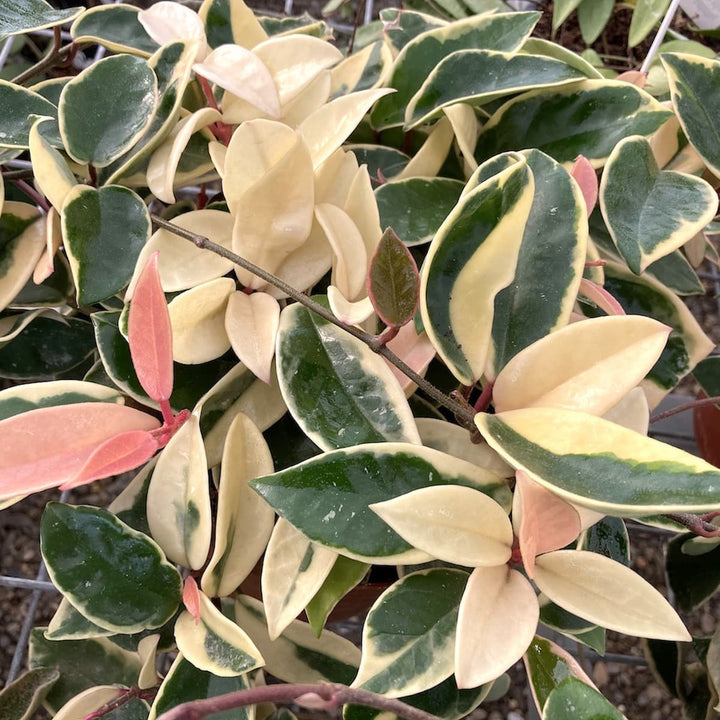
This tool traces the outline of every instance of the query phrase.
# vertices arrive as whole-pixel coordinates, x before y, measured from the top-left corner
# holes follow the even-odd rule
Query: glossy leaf
[[[174,3],[165,1],[156,3],[138,14],[138,20],[147,33],[158,45],[162,46],[179,39],[198,41],[201,45],[199,61],[206,54],[205,42],[205,31],[202,19],[190,8]]]
[[[490,567],[503,565],[510,559],[513,542],[512,527],[504,509],[485,494],[467,487],[450,485],[442,487],[426,487],[384,502],[370,505],[370,509],[414,547],[438,559],[461,566],[478,567]]]
[[[139,8],[124,4],[119,4],[110,6],[103,5],[89,8],[78,17],[72,25],[70,30],[74,41],[79,43],[90,42],[95,42],[104,46],[113,52],[129,52],[148,56],[157,50],[157,45],[148,35],[138,20]]]
[[[523,234],[532,203],[534,185],[531,173],[523,160],[467,191],[443,223],[432,242],[421,272],[421,310],[424,328],[440,355],[460,382],[471,384],[483,374],[491,341],[492,313],[495,296],[513,280]]]
[[[602,166],[616,144],[625,137],[633,135],[650,136],[669,118],[668,112],[650,95],[630,84],[601,80],[587,80],[580,83],[559,89],[529,91],[509,101],[497,110],[483,128],[478,139],[476,158],[479,162],[505,151],[534,147],[549,155],[559,163],[573,162],[578,155],[583,155],[596,167]]]
[[[6,720],[31,720],[35,713],[40,707],[44,698],[52,686],[60,677],[59,671],[55,668],[39,668],[27,671],[16,680],[7,684],[0,693],[0,705],[6,715]]]
[[[33,31],[54,27],[68,22],[84,11],[82,7],[73,7],[56,9],[42,0],[25,0],[21,3],[15,3],[3,8],[3,14],[0,20],[0,40],[4,40],[7,36],[23,34]]]
[[[7,445],[0,466],[0,497],[6,498],[23,493],[34,492],[56,486],[72,480],[99,445],[120,433],[130,430],[152,430],[160,425],[156,419],[140,411],[116,404],[93,402],[42,408],[14,416],[0,422],[0,431]]]
[[[276,352],[280,387],[290,412],[311,440],[326,451],[367,442],[389,441],[420,442],[413,419],[403,393],[385,363],[362,343],[298,304],[285,307],[281,315]]]
[[[525,470],[533,479],[572,503],[617,516],[639,516],[673,512],[701,512],[713,510],[718,505],[717,490],[720,470],[683,451],[626,429],[609,421],[576,411],[545,408],[533,408],[506,412],[491,416],[483,414],[476,415],[476,423],[488,443],[516,468]]]
[[[601,554],[627,566],[630,566],[630,544],[627,529],[623,520],[619,518],[605,517],[591,527],[586,529],[578,541],[578,549],[591,551]]]
[[[364,561],[370,557],[373,562],[394,564],[398,557],[402,557],[405,563],[426,561],[427,555],[414,549],[367,508],[369,504],[378,503],[421,488],[439,485],[464,485],[484,492],[505,506],[508,495],[506,487],[495,474],[431,449],[398,443],[381,443],[364,445],[328,453],[267,477],[256,479],[250,483],[276,510],[312,540],[350,557]]]
[[[317,637],[308,624],[299,620],[292,620],[279,637],[271,641],[269,637],[262,604],[250,596],[240,595],[235,602],[234,608],[235,620],[248,634],[261,652],[266,662],[266,671],[284,682],[295,683],[338,682],[349,684],[356,675],[360,660],[360,650],[348,640],[327,630]]]
[[[30,130],[35,120],[34,116],[57,118],[58,111],[56,105],[44,98],[40,94],[4,80],[0,80],[0,103],[4,107],[3,120],[3,135],[0,139],[0,148],[8,148],[27,149],[29,145],[29,136]],[[50,129],[46,129],[46,139],[54,146],[63,146],[57,133],[57,126],[54,122]]]
[[[62,233],[77,290],[78,304],[89,305],[110,297],[124,288],[132,276],[139,253],[149,237],[151,224],[148,210],[139,196],[130,189],[114,185],[97,189],[84,185],[77,185],[67,195],[62,211]]]
[[[202,576],[202,589],[210,597],[228,595],[235,590],[250,572],[264,551],[272,531],[274,512],[248,485],[249,480],[273,471],[273,461],[268,447],[260,431],[246,415],[239,413],[233,421],[228,431],[223,454],[219,491],[214,547],[212,555]]]
[[[211,520],[206,458],[198,418],[192,414],[170,440],[159,457],[153,473],[148,491],[148,523],[153,536],[170,560],[193,570],[204,566],[209,549],[211,537]]]
[[[114,632],[129,633],[161,626],[175,613],[180,599],[180,578],[173,566],[168,563],[155,543],[143,534],[131,529],[106,510],[84,506],[75,507],[61,503],[50,503],[46,508],[41,524],[41,549],[52,581],[82,614],[93,622]]]
[[[245,632],[213,605],[209,598],[203,593],[199,593],[199,615],[196,619],[190,612],[184,611],[177,620],[175,628],[175,635],[178,648],[183,657],[197,668],[220,677],[232,677],[242,675],[263,665],[264,661],[258,650]]]
[[[543,720],[625,720],[625,716],[615,708],[596,690],[584,682],[573,677],[569,677],[550,693],[543,712]]]
[[[455,676],[459,688],[470,688],[495,679],[508,669],[522,656],[535,634],[539,611],[534,589],[526,578],[516,570],[501,565],[496,567],[476,568],[470,577],[459,608],[455,657]],[[507,629],[512,627],[512,633],[508,635]]]
[[[114,631],[103,628],[84,617],[64,596],[44,633],[46,640],[79,640],[91,638],[106,637],[114,635]]]
[[[452,675],[454,665],[455,633],[460,602],[469,576],[463,571],[438,568],[409,574],[388,589],[376,602],[370,610],[363,629],[363,653],[360,668],[352,686],[384,694],[388,697],[399,697],[425,691]]]
[[[627,567],[597,553],[573,550],[561,550],[540,556],[536,561],[535,582],[542,592],[564,608],[604,627],[636,636],[671,640],[688,641],[690,636],[677,614],[657,590]],[[601,587],[597,582],[598,577],[604,578]]]
[[[493,387],[493,402],[498,412],[526,407],[554,407],[578,410],[595,415],[603,415],[644,378],[659,358],[671,329],[654,320],[638,316],[609,316],[574,323],[540,339],[517,354],[500,372]]]

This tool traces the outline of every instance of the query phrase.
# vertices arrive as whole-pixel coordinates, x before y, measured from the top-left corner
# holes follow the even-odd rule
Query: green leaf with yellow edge
[[[6,308],[14,299],[31,277],[35,266],[45,248],[45,220],[40,214],[36,207],[29,204],[13,201],[7,201],[2,204],[2,214],[0,218],[0,309]]]
[[[163,549],[170,560],[194,570],[204,566],[210,546],[212,525],[206,459],[197,416],[193,414],[172,437],[158,458],[148,489],[148,522],[153,537]]]
[[[157,51],[158,47],[156,42],[152,40],[138,20],[139,9],[130,5],[120,3],[111,5],[102,5],[89,8],[73,22],[70,31],[74,41],[78,43],[97,43],[116,53],[131,53],[146,57]]]
[[[720,137],[720,100],[718,96],[720,85],[720,62],[710,59],[686,54],[668,53],[660,56],[667,74],[673,105],[684,132],[692,145],[707,165],[716,175],[720,175],[720,147],[717,142]]]
[[[332,87],[330,92],[334,95],[374,88],[378,85],[387,74],[393,62],[393,57],[390,49],[384,40],[377,40],[355,53],[350,55],[333,68],[331,72]]]
[[[176,612],[180,599],[180,578],[175,568],[166,561],[159,547],[145,535],[133,530],[104,509],[85,506],[73,506],[60,503],[48,503],[41,522],[41,550],[52,581],[76,608],[88,619],[106,629],[127,634],[161,626]]]
[[[53,667],[37,668],[26,672],[14,681],[6,685],[0,693],[0,707],[6,720],[31,720],[35,713],[40,707],[46,695],[60,676],[59,671]]]
[[[403,9],[388,7],[380,10],[379,15],[381,21],[385,24],[384,31],[384,36],[394,50],[398,52],[415,37],[431,29],[449,25],[445,21],[433,15],[415,11],[408,8]]]
[[[56,9],[42,0],[23,0],[20,2],[4,3],[0,20],[0,41],[11,35],[16,35],[49,28],[67,23],[84,11],[84,7],[73,7]]]
[[[393,148],[384,146],[358,143],[346,145],[345,149],[352,152],[356,157],[359,164],[367,164],[369,175],[375,184],[380,181],[381,174],[386,179],[390,179],[402,172],[410,160],[409,156],[405,153]]]
[[[387,441],[420,443],[412,415],[402,390],[386,364],[363,343],[298,304],[293,304],[282,310],[276,346],[276,362],[281,391],[291,413],[308,437],[324,450],[355,446],[361,443]]]
[[[536,37],[530,37],[523,45],[519,52],[542,56],[561,61],[581,72],[587,77],[591,79],[602,79],[603,75],[591,64],[580,55],[554,42]]]
[[[401,697],[421,692],[435,686],[450,676],[454,668],[455,635],[460,602],[468,580],[467,572],[446,568],[434,568],[413,573],[402,578],[381,595],[370,610],[363,629],[363,651],[361,665],[352,686],[380,693],[388,697]]]
[[[327,619],[334,608],[346,594],[360,583],[370,570],[369,565],[338,554],[332,568],[319,589],[304,609],[309,622],[316,636],[319,637]]]
[[[110,297],[124,288],[132,276],[138,256],[150,235],[151,226],[149,213],[142,199],[131,189],[116,185],[96,189],[85,185],[77,185],[68,192],[61,214],[63,238],[77,290],[78,304],[89,305]]]
[[[320,587],[331,570],[337,556],[332,550],[313,543],[284,518],[280,518],[275,525],[265,553],[262,570],[262,594],[265,606],[269,637],[275,640],[293,619],[301,612]]]
[[[578,411],[553,408],[532,408],[509,411],[495,415],[477,414],[476,424],[489,444],[514,466],[527,472],[538,482],[570,502],[607,514],[629,517],[678,512],[706,512],[717,508],[720,498],[720,470],[686,452],[639,434],[603,419]]]
[[[628,47],[633,48],[640,44],[663,18],[670,4],[671,0],[637,0],[633,12],[629,30]]]
[[[267,39],[268,36],[253,12],[244,2],[235,2],[231,0],[204,0],[198,12],[205,25],[207,40],[210,46],[214,48],[224,44],[236,44],[249,49]]]
[[[312,540],[359,561],[394,564],[425,561],[428,556],[414,549],[367,508],[369,504],[384,501],[423,487],[452,484],[468,486],[483,491],[506,508],[509,494],[507,486],[496,474],[431,449],[400,443],[381,443],[363,445],[325,454],[273,475],[251,481],[251,486],[264,497],[276,510]]]
[[[471,385],[483,374],[491,341],[494,299],[498,292],[509,285],[514,278],[519,250],[533,200],[534,186],[533,175],[523,159],[465,193],[441,226],[432,242],[421,271],[421,310],[424,328],[436,349],[458,381]]]
[[[273,471],[273,461],[268,447],[259,429],[245,414],[238,413],[228,431],[223,454],[218,499],[214,549],[202,577],[202,590],[211,597],[228,595],[235,590],[251,571],[262,554],[273,530],[274,512],[248,485],[249,480]]]
[[[578,410],[595,415],[604,415],[646,376],[661,355],[671,329],[650,318],[631,315],[599,317],[571,324],[534,342],[512,358],[497,377],[493,389],[493,402],[498,412],[530,407],[555,407]]]
[[[562,607],[606,628],[640,637],[685,641],[690,640],[690,636],[678,615],[657,590],[626,566],[597,553],[577,550],[560,550],[537,557],[534,581],[540,590]],[[598,577],[604,578],[601,587],[597,582]]]
[[[151,708],[148,720],[155,720],[172,708],[186,702],[216,697],[249,688],[248,678],[243,675],[228,677],[221,677],[209,672],[198,669],[179,653],[175,659],[162,684],[159,689]],[[236,708],[215,714],[213,720],[252,720],[254,713],[251,708]]]
[[[692,175],[668,171],[660,171],[648,142],[645,138],[634,136],[619,142],[608,159],[600,186],[599,203],[608,228],[618,249],[632,271],[639,275],[652,263],[684,245],[706,226],[714,217],[718,207],[718,196],[707,182]]]
[[[260,653],[246,633],[236,624],[215,607],[206,595],[198,591],[199,604],[197,617],[187,611],[182,612],[175,625],[175,636],[178,648],[183,657],[199,669],[221,677],[230,677],[242,675],[265,664]]]
[[[403,124],[406,106],[441,60],[457,50],[481,49],[510,52],[518,49],[529,36],[539,17],[539,13],[527,12],[478,15],[453,23],[428,30],[416,36],[405,45],[397,57],[388,85],[398,91],[378,102],[371,114],[371,124],[378,130]]]
[[[620,712],[596,690],[584,682],[573,677],[568,677],[550,693],[543,714],[543,720],[626,720],[625,716]]]
[[[234,603],[234,616],[237,623],[247,632],[262,654],[266,662],[265,670],[282,681],[292,683],[338,682],[349,685],[355,676],[360,662],[360,649],[348,640],[326,629],[317,637],[308,624],[294,618],[280,636],[272,641],[269,637],[262,603],[251,597],[240,594]]]
[[[559,86],[585,79],[586,74],[561,61],[536,55],[470,49],[459,50],[442,59],[429,75],[407,105],[405,113],[405,128],[413,128],[423,124],[438,116],[443,107],[459,102],[467,103],[478,108],[497,99],[533,89]]]
[[[114,685],[98,685],[84,691],[67,702],[54,717],[58,720],[74,720],[74,718],[85,718],[100,710],[109,704],[117,700],[124,694],[125,688]],[[118,720],[144,720],[147,716],[149,705],[139,698],[131,698],[112,713]]]
[[[650,95],[630,83],[602,80],[586,80],[576,84],[554,89],[529,91],[503,104],[482,128],[476,150],[478,163],[505,151],[515,151],[530,147],[537,148],[561,163],[571,163],[579,155],[583,155],[596,167],[602,166],[618,141],[632,135],[650,136],[670,117],[669,111]]]
[[[64,596],[44,633],[46,640],[79,640],[91,638],[108,637],[115,634],[114,631],[103,628],[89,620],[76,609]]]
[[[562,327],[568,322],[574,305],[586,258],[588,232],[586,206],[582,195],[566,169],[538,150],[530,150],[523,153],[533,174],[534,190],[532,205],[523,235],[513,282],[495,296],[491,348],[487,373],[495,376],[519,351]]]

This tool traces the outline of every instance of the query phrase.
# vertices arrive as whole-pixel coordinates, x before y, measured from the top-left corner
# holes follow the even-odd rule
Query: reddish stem
[[[697,408],[709,405],[715,405],[720,403],[720,396],[714,396],[714,397],[699,399],[667,410],[651,417],[649,423],[654,423],[663,420],[676,414]]]
[[[686,527],[691,532],[701,537],[710,538],[720,537],[720,528],[705,521],[704,516],[700,516],[688,513],[671,513],[664,516]]]
[[[162,413],[164,424],[169,425],[173,424],[175,418],[168,399],[160,401],[160,408]]]
[[[136,686],[123,691],[119,688],[120,695],[97,710],[85,716],[83,720],[97,720],[101,718],[135,698],[151,701],[156,697],[159,685],[150,688],[142,689]]]
[[[375,343],[374,347],[379,348],[384,346],[393,339],[397,336],[400,330],[400,326],[387,326],[381,333],[375,337]]]
[[[600,260],[591,261],[584,263],[584,267],[588,268],[589,267],[603,267],[607,265],[607,261],[602,259],[598,259]]]
[[[47,213],[50,211],[50,205],[44,196],[35,190],[30,184],[23,180],[19,179],[12,181],[19,189],[27,195],[40,207]]]
[[[474,408],[476,412],[482,412],[487,409],[491,401],[494,385],[494,381],[488,381],[483,388],[481,393],[475,403]]]

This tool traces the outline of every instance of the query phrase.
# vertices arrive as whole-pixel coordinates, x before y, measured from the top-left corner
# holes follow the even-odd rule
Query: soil
[[[599,659],[580,649],[577,655],[600,690],[631,720],[676,720],[681,717],[681,704],[654,680],[647,665],[632,665],[617,661],[614,654],[644,658],[640,640],[609,632],[607,650],[611,659]],[[47,502],[58,498],[58,492],[50,491],[31,497],[0,513],[0,575],[35,579],[40,565],[38,526],[42,510]],[[651,42],[651,37],[636,49],[627,49],[627,31],[630,19],[630,10],[618,7],[602,36],[592,46],[614,70],[638,69]],[[0,678],[7,677],[16,643],[31,602],[31,591],[0,587]],[[633,549],[632,567],[661,592],[665,593],[664,549],[668,536],[649,532],[641,526],[630,526]],[[524,669],[519,662],[510,672],[512,682],[508,694],[499,701],[485,704],[472,714],[473,720],[529,720],[536,716],[529,711]],[[689,305],[705,330],[716,342],[720,342],[717,299],[712,285],[704,297],[691,299]],[[716,597],[685,620],[693,634],[711,635],[717,627],[720,614],[720,597]],[[113,483],[96,483],[73,492],[72,502],[104,506],[123,488],[117,481]],[[585,49],[574,12],[559,30],[554,40],[578,52]],[[42,593],[35,616],[36,625],[45,624],[52,616],[59,600],[56,593]],[[534,34],[547,38],[551,37],[551,2],[538,2],[538,7],[545,12]],[[318,18],[324,2],[320,0],[297,0],[294,4],[294,15],[306,11]],[[284,0],[251,0],[248,4],[261,11],[283,13]],[[692,27],[680,12],[673,27],[688,37],[693,37]],[[720,52],[720,39],[701,38],[704,42]],[[375,2],[375,14],[380,7],[398,5],[396,1]],[[42,710],[36,718],[48,718]],[[351,22],[346,14],[340,21]]]

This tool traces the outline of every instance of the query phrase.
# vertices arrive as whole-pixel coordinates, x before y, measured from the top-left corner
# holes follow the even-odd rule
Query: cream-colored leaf
[[[536,561],[535,582],[541,591],[557,604],[569,611],[603,627],[638,637],[645,637],[665,640],[690,641],[691,637],[675,611],[657,590],[629,568],[602,555],[587,551],[561,550],[538,557]]]
[[[647,138],[659,168],[664,168],[672,159],[677,153],[679,149],[679,143],[678,138],[682,136],[680,124],[678,117],[674,113],[657,131]],[[670,101],[667,106],[672,110],[672,104]]]
[[[419,336],[412,321],[401,327],[396,336],[387,343],[387,347],[413,370],[423,377],[430,362],[435,358],[436,351],[430,340],[424,331]],[[386,363],[393,373],[408,397],[415,391],[416,385],[407,375],[386,359]]]
[[[468,175],[475,171],[478,165],[474,157],[474,152],[480,127],[474,109],[467,103],[458,103],[443,108],[444,113],[450,121],[457,143],[465,165],[465,170]]]
[[[357,174],[358,168],[358,162],[354,153],[338,148],[315,172],[315,203],[329,203],[345,209],[345,204],[348,199],[349,190]]]
[[[51,208],[46,217],[46,246],[35,266],[32,277],[34,284],[40,284],[46,280],[54,271],[54,259],[58,249],[62,244],[62,225],[61,216],[58,211],[53,208]]]
[[[207,52],[204,23],[201,18],[189,8],[179,3],[162,0],[139,12],[137,18],[147,33],[158,45],[162,46],[177,40],[195,40],[200,42],[201,47],[197,60],[202,60]]]
[[[359,325],[369,318],[373,314],[374,310],[371,300],[367,297],[355,302],[348,301],[337,287],[330,285],[327,290],[327,295],[331,310],[336,317],[343,322],[352,325]]]
[[[344,211],[333,205],[323,203],[315,206],[315,217],[325,233],[334,253],[332,277],[331,281],[346,298],[353,301],[366,294],[366,278],[368,259],[364,243],[359,231],[354,223]]]
[[[535,592],[527,579],[517,571],[503,565],[498,567],[476,568],[471,575],[460,605],[455,650],[455,675],[458,687],[462,689],[475,687],[495,679],[522,657],[535,634],[539,617],[539,608]]]
[[[273,472],[273,461],[268,447],[260,430],[246,415],[239,413],[233,421],[227,434],[223,453],[218,502],[215,543],[213,554],[202,577],[202,589],[209,596],[227,596],[235,590],[251,571],[264,551],[273,529],[274,512],[264,499],[249,487],[248,482],[253,479]]]
[[[232,262],[213,253],[199,248],[190,242],[184,241],[172,232],[161,228],[152,235],[141,251],[137,261],[135,271],[125,296],[126,301],[132,298],[138,277],[152,254],[158,252],[158,269],[162,287],[165,292],[175,292],[195,287],[206,282],[220,278],[231,270],[233,266]],[[203,236],[229,250],[232,242],[233,219],[229,213],[211,209],[205,209],[187,212],[173,218],[172,222],[181,228]]]
[[[29,143],[30,157],[34,172],[35,181],[41,192],[45,195],[56,210],[60,213],[68,192],[78,183],[62,156],[40,133],[40,125],[52,118],[40,117],[32,124],[29,134]]]
[[[266,384],[270,383],[272,361],[274,356],[276,336],[279,324],[280,308],[278,301],[266,293],[259,292],[248,294],[238,291],[230,295],[225,316],[225,329],[233,350],[244,365]]]
[[[690,264],[696,269],[704,262],[708,239],[704,232],[699,232],[683,246],[683,250]]]
[[[100,709],[107,703],[119,697],[124,692],[122,688],[112,685],[90,687],[68,701],[54,716],[57,720],[80,720]]]
[[[606,419],[643,435],[648,435],[649,423],[649,408],[646,396],[641,387],[636,387],[631,390],[602,416]]]
[[[326,104],[331,94],[331,76],[329,70],[323,70],[299,93],[292,99],[282,106],[282,121],[292,128],[296,128],[313,113]]]
[[[249,49],[267,39],[267,34],[253,12],[243,0],[234,0],[229,4],[230,14],[230,23],[234,44]],[[207,15],[216,0],[204,0],[198,11],[199,15],[203,22],[207,22]]]
[[[225,44],[213,50],[202,63],[197,63],[192,67],[196,73],[255,106],[270,117],[279,118],[281,113],[278,92],[269,69],[265,65],[253,52],[234,44]]]
[[[379,213],[372,186],[367,166],[363,165],[357,171],[349,188],[343,208],[347,214],[351,218],[361,234],[368,258],[372,257],[382,236]]]
[[[519,541],[519,545],[523,563],[528,577],[533,578],[536,555],[560,549],[577,539],[581,531],[580,517],[574,507],[534,481],[522,469],[516,472],[516,483],[513,499],[512,524]]]
[[[469,431],[453,423],[433,418],[417,418],[416,423],[423,445],[445,453],[457,458],[474,464],[496,474],[500,478],[509,478],[514,476],[515,470],[501,458],[499,454],[485,442],[477,443],[472,442]]]
[[[208,145],[208,150],[210,157],[217,172],[221,179],[224,180],[227,151],[227,146],[218,141],[211,141]]]
[[[204,565],[209,551],[212,525],[205,450],[197,416],[192,414],[170,440],[159,456],[149,484],[147,500],[147,516],[151,535],[161,547],[169,560],[192,569],[198,569]]]
[[[264,659],[248,635],[236,624],[215,607],[205,593],[199,593],[199,602],[200,616],[198,621],[187,611],[182,612],[175,623],[175,639],[180,653],[197,668],[221,677],[231,677],[238,676],[264,665]]]
[[[368,507],[410,544],[438,559],[466,567],[491,567],[504,564],[510,559],[513,540],[512,526],[506,512],[491,497],[471,488],[454,485],[444,485],[419,489],[384,502],[372,504]]]
[[[262,573],[262,594],[264,601],[269,636],[274,641],[305,607],[321,586],[331,569],[337,557],[337,553],[313,543],[283,518],[279,518],[272,533],[265,555]]]
[[[539,340],[518,353],[498,375],[493,390],[493,398],[497,412],[527,407],[555,407],[581,410],[589,414],[602,415],[642,380],[658,359],[665,345],[670,329],[657,321],[643,316],[614,316],[595,318],[569,325]]]
[[[140,689],[148,689],[158,684],[158,674],[156,668],[157,648],[160,637],[160,634],[153,634],[142,638],[138,644],[137,651],[142,664],[137,683]]]
[[[365,90],[340,97],[321,107],[300,124],[299,129],[310,150],[314,167],[318,168],[347,138],[360,122],[372,105],[381,97],[393,91],[389,88]]]
[[[436,123],[427,139],[420,149],[400,173],[394,176],[392,180],[398,180],[416,177],[432,177],[436,176],[443,164],[452,144],[454,133],[453,127],[448,117],[443,117]]]
[[[219,112],[212,108],[204,108],[185,117],[175,126],[166,140],[155,150],[150,158],[146,174],[148,187],[155,196],[164,202],[170,204],[176,202],[173,190],[175,178],[179,162],[192,134],[220,120],[221,116]]]

